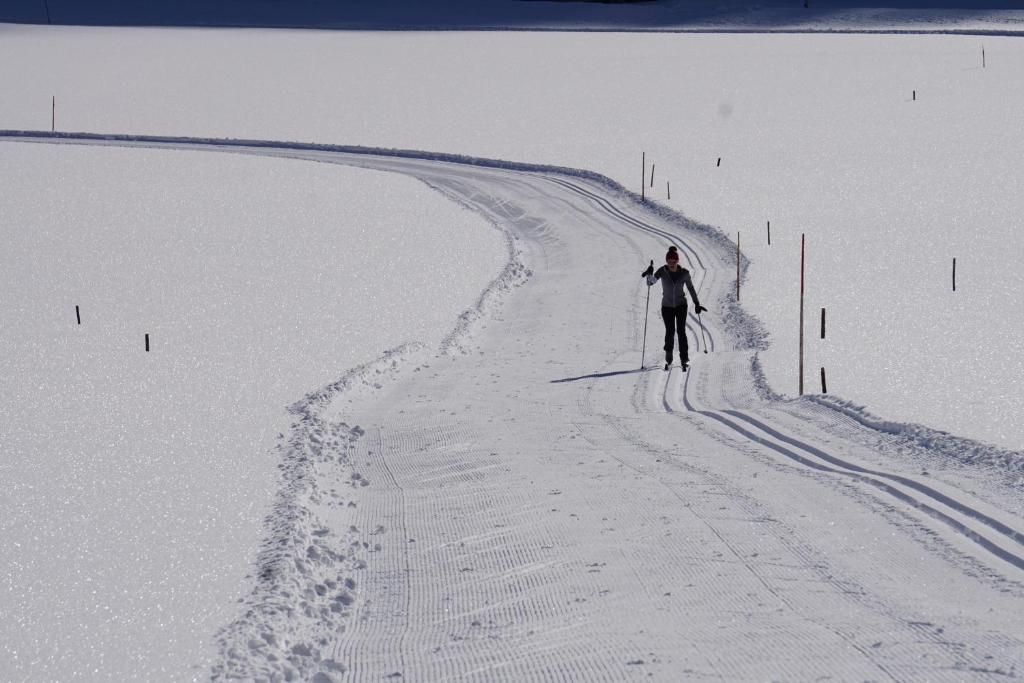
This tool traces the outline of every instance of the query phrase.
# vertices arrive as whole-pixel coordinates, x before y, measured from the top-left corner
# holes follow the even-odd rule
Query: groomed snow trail
[[[514,251],[533,275],[489,314],[480,331],[436,354],[404,349],[369,371],[382,387],[355,400],[338,391],[313,395],[299,407],[292,443],[307,469],[294,479],[304,498],[277,521],[293,520],[281,546],[302,552],[260,572],[264,593],[224,636],[225,663],[214,675],[326,680],[729,680],[1006,680],[1024,671],[1024,521],[1011,491],[962,486],[955,466],[934,475],[858,421],[811,401],[773,401],[758,382],[755,352],[736,342],[746,322],[730,310],[731,252],[715,232],[646,209],[599,180],[558,173],[336,151],[149,141],[138,144],[282,155],[407,173],[480,212],[514,237]],[[638,272],[672,242],[680,246],[710,311],[703,317],[711,353],[705,354],[696,318],[690,321],[691,371],[661,371],[659,289],[652,290],[645,370],[638,370],[646,294]]]

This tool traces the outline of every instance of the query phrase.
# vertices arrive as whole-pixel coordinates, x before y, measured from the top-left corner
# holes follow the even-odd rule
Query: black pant
[[[666,363],[672,363],[674,343],[674,337],[678,335],[681,362],[688,363],[688,343],[686,334],[685,323],[687,315],[687,303],[675,307],[662,307],[662,314],[666,329],[664,349],[666,353]]]

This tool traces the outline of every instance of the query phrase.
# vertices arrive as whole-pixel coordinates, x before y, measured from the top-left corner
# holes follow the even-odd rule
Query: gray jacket
[[[681,266],[673,273],[665,266],[661,266],[653,274],[647,276],[648,286],[652,286],[659,278],[662,282],[663,290],[662,307],[678,307],[686,305],[685,290],[688,290],[693,301],[695,308],[700,305],[689,271]]]

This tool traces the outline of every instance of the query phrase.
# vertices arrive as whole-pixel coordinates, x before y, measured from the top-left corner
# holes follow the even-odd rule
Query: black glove
[[[653,274],[654,271],[653,266],[653,260],[652,260],[650,265],[649,266],[641,275],[641,277],[647,277]]]
[[[699,304],[697,304],[695,308],[696,312],[698,315],[702,312],[706,312],[708,310],[707,309]]]

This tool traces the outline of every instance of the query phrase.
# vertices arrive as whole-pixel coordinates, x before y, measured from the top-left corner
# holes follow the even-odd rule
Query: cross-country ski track
[[[1006,488],[982,486],[964,470],[922,471],[926,454],[819,401],[775,399],[761,381],[755,350],[759,327],[734,304],[735,252],[721,232],[640,202],[610,181],[589,173],[429,154],[267,142],[6,132],[0,140],[236,152],[304,159],[407,174],[483,215],[509,236],[509,264],[439,350],[406,346],[295,403],[296,422],[282,447],[283,488],[268,521],[253,593],[218,637],[223,657],[214,678],[441,681],[660,680],[1006,680],[1024,673],[1024,520],[1012,512]],[[639,273],[652,257],[659,264],[668,245],[677,244],[709,311],[688,321],[691,369],[662,371],[660,285],[651,290],[645,369],[639,369],[647,292]]]

